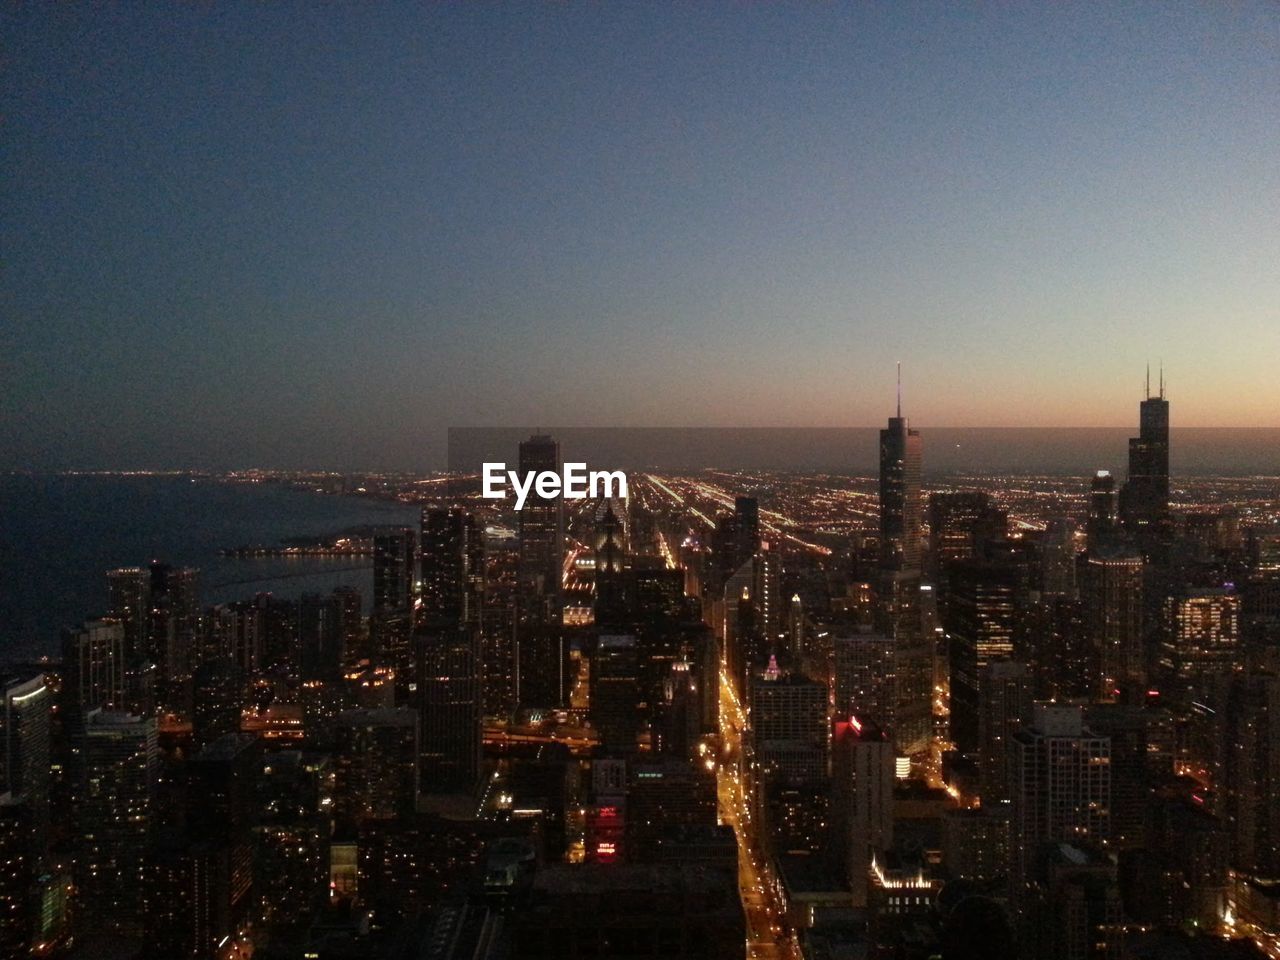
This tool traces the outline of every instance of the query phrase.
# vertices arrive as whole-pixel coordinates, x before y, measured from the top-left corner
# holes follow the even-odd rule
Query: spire
[[[901,361],[897,361],[897,412],[896,416],[900,419],[902,415],[901,410],[901,400],[902,396],[901,381]]]

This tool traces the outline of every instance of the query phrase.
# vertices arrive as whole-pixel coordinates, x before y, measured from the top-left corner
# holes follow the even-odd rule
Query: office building
[[[979,710],[985,698],[981,685],[983,668],[989,664],[1013,656],[1017,612],[1018,574],[1013,565],[979,560],[955,561],[950,570],[947,628],[951,670],[951,739],[963,753],[975,753],[979,745]]]
[[[417,637],[417,704],[419,727],[420,776],[423,793],[470,793],[478,780],[482,731],[482,700],[479,632],[464,626],[427,632]]]
[[[564,503],[561,494],[546,499],[532,490],[528,499],[517,515],[519,554],[519,577],[523,594],[535,619],[544,619],[553,624],[561,622],[563,605],[564,519]],[[562,471],[560,444],[548,435],[538,434],[519,444],[519,471],[522,476],[550,471],[559,475]]]

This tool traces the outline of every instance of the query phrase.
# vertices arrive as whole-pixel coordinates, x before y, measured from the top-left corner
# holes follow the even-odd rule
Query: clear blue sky
[[[1165,361],[1176,423],[1280,426],[1280,6],[1271,3],[1015,4],[533,3],[514,4],[5,6],[0,173],[0,466],[275,465],[410,467],[430,463],[448,424],[853,425],[880,423],[892,406],[894,360],[904,359],[908,414],[927,425],[1132,424],[1145,362]]]

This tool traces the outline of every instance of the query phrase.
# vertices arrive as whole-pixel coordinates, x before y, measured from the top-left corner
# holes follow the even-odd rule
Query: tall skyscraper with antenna
[[[1170,533],[1169,403],[1165,396],[1165,384],[1162,367],[1159,374],[1159,393],[1153,397],[1150,390],[1150,372],[1148,366],[1144,399],[1140,405],[1140,435],[1129,440],[1128,477],[1120,496],[1120,512],[1123,525],[1150,560],[1159,560]]]
[[[896,416],[889,418],[887,428],[880,431],[880,462],[879,482],[880,504],[879,526],[880,540],[880,565],[883,570],[919,572],[921,568],[922,518],[921,480],[922,472],[922,442],[919,432],[909,428],[908,420],[902,416],[901,367],[898,363]]]
[[[924,635],[919,602],[920,596],[922,552],[922,438],[902,414],[901,389],[901,367],[898,363],[897,413],[880,432],[879,488],[880,500],[879,525],[878,627],[894,639],[895,683],[894,711],[889,726],[896,751],[903,756],[918,755],[928,751],[931,729],[932,699],[932,645]]]

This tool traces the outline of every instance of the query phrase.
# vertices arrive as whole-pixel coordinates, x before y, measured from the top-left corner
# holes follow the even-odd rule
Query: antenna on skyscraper
[[[1165,384],[1163,374],[1163,364],[1161,359],[1159,366],[1159,395],[1160,399],[1165,399]]]
[[[902,393],[901,386],[901,361],[897,361],[897,418],[901,419],[901,397]]]
[[[1146,375],[1145,396],[1146,400],[1150,398],[1150,368],[1149,361],[1146,366]]]

